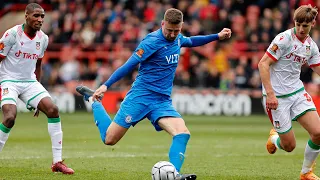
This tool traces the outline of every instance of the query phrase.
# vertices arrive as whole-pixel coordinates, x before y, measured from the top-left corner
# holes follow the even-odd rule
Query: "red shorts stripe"
[[[271,111],[272,110],[267,108],[267,113],[269,117],[269,119],[273,126],[273,119]]]

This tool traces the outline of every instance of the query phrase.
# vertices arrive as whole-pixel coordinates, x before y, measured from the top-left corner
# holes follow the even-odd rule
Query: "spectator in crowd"
[[[287,0],[273,1],[258,1],[206,0],[202,1],[190,0],[171,1],[167,0],[141,0],[119,1],[102,0],[82,1],[68,1],[42,0],[38,2],[49,5],[51,12],[47,11],[49,22],[46,32],[50,37],[50,44],[47,51],[61,51],[66,46],[71,46],[86,52],[69,58],[74,61],[57,61],[56,57],[49,58],[45,67],[54,75],[44,78],[44,85],[53,88],[53,81],[63,83],[69,80],[88,80],[97,77],[96,83],[108,77],[110,71],[114,71],[115,65],[125,63],[118,58],[128,49],[132,51],[147,33],[159,28],[158,20],[165,9],[172,7],[180,9],[184,14],[185,19],[183,33],[187,36],[198,34],[208,34],[226,27],[231,28],[233,32],[232,40],[227,43],[232,47],[229,51],[214,43],[199,48],[195,48],[188,51],[176,74],[176,85],[189,87],[230,88],[260,88],[262,84],[257,80],[258,76],[255,72],[257,63],[256,57],[261,57],[271,40],[280,32],[291,27],[292,10],[303,4],[310,4],[314,6],[320,6],[319,2],[312,0],[303,0],[291,1]],[[70,62],[74,63],[72,68],[82,67],[83,72],[76,72],[68,74],[73,78],[68,77],[63,73],[55,73],[70,69]],[[319,30],[320,15],[311,37],[320,45]],[[132,74],[116,85],[116,89],[129,85],[135,75]],[[98,56],[99,62],[92,65],[93,61],[89,59],[95,56],[97,51],[104,51],[105,57]],[[302,79],[309,83],[313,81],[312,73],[308,72],[302,73]],[[227,78],[229,70],[234,71],[234,79]],[[247,64],[237,67],[244,56]],[[240,69],[244,69],[245,75],[238,76]],[[30,0],[20,0],[19,3],[28,3]],[[245,84],[238,84],[245,78]]]

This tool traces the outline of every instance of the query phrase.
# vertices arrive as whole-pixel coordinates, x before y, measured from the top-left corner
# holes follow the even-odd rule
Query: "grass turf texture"
[[[63,154],[66,164],[75,170],[75,175],[52,174],[50,167],[52,158],[50,138],[47,132],[47,120],[42,113],[39,118],[33,118],[31,113],[19,113],[15,125],[3,150],[0,154],[0,180],[13,180],[17,179],[30,180],[41,179],[96,180],[100,179],[115,180],[151,180],[150,172],[153,165],[160,160],[169,160],[167,155],[171,142],[171,137],[164,132],[156,132],[147,120],[142,121],[135,127],[130,129],[122,140],[115,146],[106,146],[102,144],[96,127],[93,122],[91,113],[80,112],[73,114],[61,114],[64,135]],[[308,138],[307,133],[294,121],[293,128],[296,134],[297,142],[297,148],[290,154],[280,150],[273,155],[269,155],[265,149],[265,145],[271,125],[267,116],[233,117],[219,116],[183,116],[192,135],[187,149],[185,162],[182,169],[182,173],[196,173],[199,180],[247,180],[258,179],[265,180],[270,179],[285,180],[298,179],[303,159],[304,148]]]

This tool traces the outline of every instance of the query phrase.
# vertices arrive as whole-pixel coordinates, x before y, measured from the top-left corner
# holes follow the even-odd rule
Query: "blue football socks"
[[[101,103],[97,101],[95,101],[92,105],[93,114],[95,123],[99,130],[101,139],[103,143],[105,143],[106,133],[107,130],[111,123],[112,122],[110,117],[107,113],[105,109]]]
[[[173,139],[169,152],[169,157],[170,161],[176,168],[179,173],[184,160],[184,156],[186,149],[187,144],[190,137],[190,134],[179,134],[175,136],[174,135]]]

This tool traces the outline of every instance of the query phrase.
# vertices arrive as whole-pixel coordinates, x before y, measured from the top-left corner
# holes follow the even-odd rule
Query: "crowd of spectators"
[[[114,70],[124,63],[138,44],[146,34],[159,28],[165,10],[171,7],[179,8],[184,14],[184,23],[182,33],[187,36],[217,33],[225,27],[233,31],[231,40],[223,42],[214,42],[199,48],[183,49],[176,73],[175,86],[181,87],[204,88],[214,88],[223,90],[238,89],[261,89],[261,83],[257,67],[259,60],[274,37],[279,33],[293,26],[292,17],[294,9],[303,4],[309,4],[320,7],[320,2],[312,0],[283,0],[277,1],[267,0],[132,0],[40,0],[36,1],[27,1],[51,5],[51,9],[46,11],[48,24],[43,29],[49,36],[50,40],[48,51],[52,51],[67,54],[62,58],[49,58],[45,66],[43,81],[47,88],[52,88],[58,85],[74,81],[80,82],[91,81],[97,86],[106,80]],[[306,83],[320,83],[319,78],[313,74],[308,67],[303,67],[301,78]],[[137,69],[112,87],[116,89],[122,89],[128,87],[134,79],[137,72]],[[101,50],[106,54],[104,58],[96,58],[93,62],[88,59],[85,54],[94,53]],[[311,35],[315,42],[320,46],[320,35],[319,26],[316,26]],[[320,15],[316,21],[320,25]],[[83,56],[79,56],[80,52],[85,52]]]

